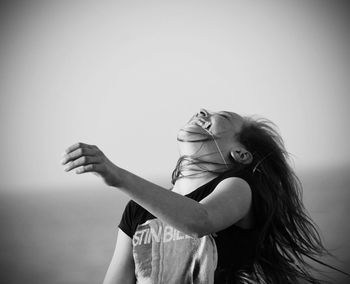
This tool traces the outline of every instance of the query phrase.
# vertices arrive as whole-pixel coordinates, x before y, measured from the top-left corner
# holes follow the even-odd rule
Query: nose
[[[201,108],[197,114],[198,116],[202,116],[207,117],[209,114],[207,110],[203,108]]]

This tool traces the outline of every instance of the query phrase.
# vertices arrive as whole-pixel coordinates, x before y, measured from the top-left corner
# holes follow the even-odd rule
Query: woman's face
[[[213,164],[224,164],[228,167],[231,158],[240,163],[245,164],[249,164],[252,160],[252,156],[250,152],[246,150],[244,146],[237,140],[238,135],[241,131],[244,123],[244,118],[237,114],[232,112],[223,111],[215,112],[209,111],[205,109],[201,109],[197,114],[192,117],[182,129],[178,132],[179,150],[181,156],[190,156],[198,158],[199,157],[202,161],[209,162]]]
[[[221,140],[221,145],[227,143],[231,144],[231,143],[235,142],[235,135],[240,131],[243,124],[243,118],[235,113],[224,111],[215,112],[209,111],[205,109],[200,109],[200,111],[191,118],[187,123],[179,132],[177,137],[179,141],[184,142],[201,142],[213,139],[213,135],[217,140]]]

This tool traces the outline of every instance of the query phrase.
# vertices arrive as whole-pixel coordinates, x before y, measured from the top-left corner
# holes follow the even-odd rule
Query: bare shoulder
[[[207,211],[213,225],[212,225],[215,230],[221,230],[233,224],[244,227],[249,227],[249,217],[251,214],[252,194],[250,186],[244,179],[237,177],[230,177],[221,181],[211,193],[200,202],[204,205]]]
[[[255,222],[252,206],[252,190],[248,182],[241,178],[237,177],[232,177],[224,180],[221,182],[224,182],[223,186],[231,187],[234,188],[235,193],[233,194],[237,194],[240,195],[240,198],[244,199],[246,203],[247,208],[248,208],[247,212],[241,219],[236,222],[235,225],[244,229],[249,229],[253,227]],[[225,185],[225,181],[228,183]]]
[[[247,199],[251,200],[252,196],[251,188],[250,187],[247,181],[239,177],[228,177],[219,182],[215,189],[213,190],[212,194],[220,194],[232,196],[232,197],[237,198]]]

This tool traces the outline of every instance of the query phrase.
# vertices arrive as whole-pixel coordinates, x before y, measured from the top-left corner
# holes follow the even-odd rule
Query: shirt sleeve
[[[133,227],[134,229],[134,224],[135,220],[134,219],[134,214],[135,204],[131,199],[127,204],[122,215],[121,220],[118,226],[120,229],[132,239],[133,237],[134,232]]]

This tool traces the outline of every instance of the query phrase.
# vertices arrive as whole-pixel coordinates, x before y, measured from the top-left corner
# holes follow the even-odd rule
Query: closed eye
[[[230,116],[226,113],[218,113],[218,115],[224,118],[225,118],[225,119],[230,121]]]

